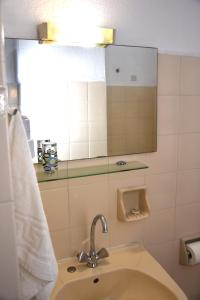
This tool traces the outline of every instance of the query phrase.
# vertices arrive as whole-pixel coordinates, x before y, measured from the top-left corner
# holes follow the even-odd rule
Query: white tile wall
[[[196,58],[173,55],[162,55],[159,58],[158,87],[158,151],[155,153],[116,157],[105,159],[105,163],[112,163],[121,159],[145,161],[149,166],[148,170],[123,172],[121,173],[75,179],[41,185],[43,197],[51,230],[53,227],[52,236],[58,258],[73,255],[82,248],[88,248],[89,229],[91,221],[95,214],[102,213],[106,215],[109,223],[109,233],[104,235],[98,231],[98,246],[114,246],[135,241],[142,241],[146,247],[161,264],[175,279],[192,300],[200,299],[200,287],[199,283],[200,267],[184,267],[179,265],[179,238],[200,233],[200,124],[200,119],[198,115],[200,107],[200,58]],[[118,187],[137,186],[144,184],[147,186],[147,194],[150,204],[151,214],[149,218],[139,222],[123,223],[117,220],[117,206],[116,197]],[[59,199],[48,194],[51,184],[53,192],[59,194]],[[71,162],[68,164],[77,166],[87,162]],[[60,216],[60,220],[53,216],[53,209]],[[58,201],[63,209],[56,208]],[[47,204],[52,205],[52,209],[46,208]],[[70,206],[66,208],[67,202]]]
[[[177,149],[178,139],[177,135],[159,135],[158,138],[157,152],[149,154],[149,173],[155,174],[157,173],[158,174],[164,172],[171,172],[176,171],[177,167]]]
[[[81,142],[83,143],[77,142],[73,142],[75,143],[70,143],[70,159],[80,159],[89,157],[89,143],[87,142]]]
[[[70,216],[70,223],[71,227],[78,227],[86,225],[91,224],[93,217],[97,214],[103,214],[108,217],[108,194],[107,175],[100,175],[101,178],[95,182],[84,184],[84,179],[80,185],[78,181],[76,186],[74,183],[76,180],[71,180],[69,180],[69,194]],[[71,181],[73,181],[73,184],[71,185]]]
[[[61,158],[66,155],[65,160],[68,156],[68,158],[73,159],[77,159],[107,155],[107,139],[106,112],[106,87],[105,82],[73,82],[69,84],[69,100],[68,119],[70,124],[69,129],[69,154],[65,151],[60,151]]]
[[[181,64],[180,83],[180,94],[183,95],[200,95],[200,61],[199,57],[192,57],[186,56],[181,58]]]
[[[166,173],[150,175],[146,176],[146,184],[148,187],[148,198],[151,209],[152,212],[156,212],[161,210],[163,209],[167,209],[174,208],[175,204],[176,196],[176,173],[174,172],[172,173]]]
[[[89,140],[92,141],[107,141],[107,128],[106,123],[102,122],[90,122],[89,125]]]
[[[83,142],[88,143],[88,126],[87,122],[76,122],[75,124],[74,122],[72,126],[70,126],[70,143],[76,142],[81,143]]]
[[[61,187],[63,188],[56,189],[52,189],[44,191],[41,191],[41,195],[43,200],[43,205],[45,210],[46,216],[49,221],[48,225],[50,230],[53,231],[65,229],[67,227],[69,227],[69,217],[70,219],[69,212],[69,207],[68,194],[67,187]]]
[[[98,119],[99,121],[103,119],[105,122],[106,114],[106,109],[107,105],[106,100],[106,87],[105,83],[101,82],[103,83],[97,82],[99,83],[92,82],[94,83],[88,83],[88,117],[89,121],[95,121],[95,123]]]
[[[180,56],[172,55],[167,55],[163,54],[158,56],[158,95],[161,96],[178,96],[180,93],[180,66],[181,58]]]
[[[175,214],[174,209],[165,209],[159,212],[151,213],[150,217],[146,220],[146,222],[144,230],[144,244],[147,245],[153,245],[173,241],[174,239],[175,218],[174,212]]]
[[[76,102],[77,101],[81,100],[83,101],[87,101],[87,83],[85,82],[70,82],[69,87],[69,98]]]
[[[199,215],[200,207],[200,203],[192,203],[194,204],[182,205],[176,208],[176,236],[177,238],[186,237],[197,233],[200,232],[200,220]]]
[[[179,162],[178,166],[180,170],[191,169],[200,168],[200,154],[199,156],[200,150],[200,133],[192,133],[190,134],[186,134],[180,135],[179,140]]]
[[[57,143],[57,151],[59,160],[67,160],[65,159],[69,160],[70,158],[70,144],[68,143]]]
[[[158,99],[158,133],[159,135],[170,134],[176,134],[178,133],[179,119],[179,96],[159,96]]]
[[[89,153],[90,157],[107,156],[107,141],[103,141],[101,142],[90,142],[89,145]]]
[[[173,273],[174,268],[174,264],[176,260],[174,248],[174,242],[170,242],[172,241],[164,243],[157,245],[146,245],[147,250],[151,253],[166,270],[171,274]]]
[[[180,129],[181,133],[200,132],[199,111],[200,113],[200,96],[181,96],[180,107]]]
[[[196,203],[200,203],[200,186],[199,182],[200,174],[200,169],[194,169],[190,170],[182,171],[178,172],[177,181],[177,190],[176,205],[178,206],[186,204]]]

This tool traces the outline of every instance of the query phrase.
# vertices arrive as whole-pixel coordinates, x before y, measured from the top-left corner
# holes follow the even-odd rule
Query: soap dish
[[[149,206],[146,197],[146,187],[144,186],[141,186],[137,187],[130,187],[119,189],[118,188],[117,197],[117,215],[119,220],[125,222],[138,221],[145,218],[149,216],[150,212]]]

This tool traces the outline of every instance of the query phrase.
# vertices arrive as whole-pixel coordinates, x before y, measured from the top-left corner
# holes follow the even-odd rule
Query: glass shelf
[[[36,173],[38,181],[39,182],[44,182],[48,181],[66,179],[82,177],[106,174],[134,170],[145,169],[149,167],[143,163],[136,161],[128,162],[124,165],[111,164],[97,165],[84,167],[76,168],[68,168],[68,166],[67,161],[61,161],[58,165],[58,169],[53,173],[49,174],[44,172],[43,168],[41,164],[35,164]]]

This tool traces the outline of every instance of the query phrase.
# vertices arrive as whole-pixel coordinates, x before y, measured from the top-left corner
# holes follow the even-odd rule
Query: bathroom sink
[[[107,273],[81,280],[69,283],[57,294],[56,300],[61,300],[65,299],[76,300],[78,299],[83,300],[146,300],[148,299],[157,300],[163,299],[164,300],[177,300],[176,296],[167,288],[156,280],[149,276],[143,273],[138,271],[128,270],[123,269]]]
[[[129,247],[111,253],[109,258],[101,261],[95,269],[91,269],[84,265],[79,265],[75,260],[71,259],[63,261],[59,265],[59,276],[57,284],[52,295],[51,300],[119,300],[187,300],[185,295],[174,281],[156,261],[147,251],[140,247]],[[73,273],[67,272],[67,268],[73,264],[77,270]]]

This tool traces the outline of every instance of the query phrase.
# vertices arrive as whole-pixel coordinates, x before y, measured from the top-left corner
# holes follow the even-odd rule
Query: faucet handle
[[[81,263],[88,262],[89,258],[88,254],[84,251],[81,251],[81,252],[77,254],[78,261]]]
[[[109,254],[106,248],[101,248],[97,253],[98,259],[100,259],[104,258],[109,257]]]

